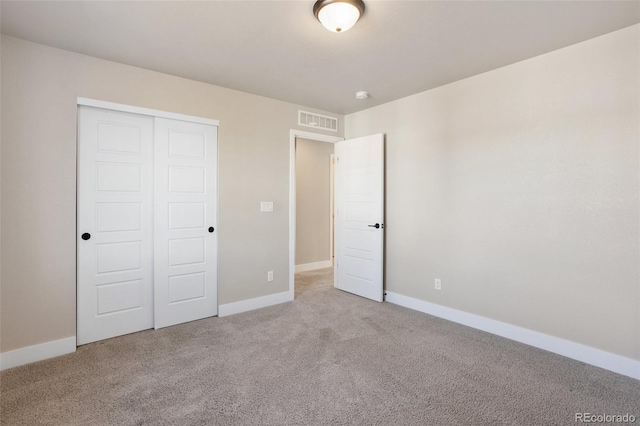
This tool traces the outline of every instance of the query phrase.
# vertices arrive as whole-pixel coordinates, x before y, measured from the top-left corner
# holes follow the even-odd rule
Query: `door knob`
[[[214,227],[209,227],[208,229],[209,233],[213,233],[214,231]]]
[[[83,233],[81,237],[84,240],[89,240],[91,237],[92,236],[88,233]]]
[[[368,225],[368,227],[373,227],[377,229],[378,229],[382,226],[378,223],[374,224],[376,225]]]

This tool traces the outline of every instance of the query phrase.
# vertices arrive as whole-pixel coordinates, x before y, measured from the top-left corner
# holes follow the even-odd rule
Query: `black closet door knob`
[[[81,237],[84,240],[89,240],[91,237],[92,236],[88,233],[83,233]]]
[[[208,229],[209,233],[213,233],[214,232],[214,228],[213,227],[209,227]]]

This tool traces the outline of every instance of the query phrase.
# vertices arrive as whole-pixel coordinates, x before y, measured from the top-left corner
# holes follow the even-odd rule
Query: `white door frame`
[[[330,254],[331,267],[335,266],[334,252],[335,230],[334,228],[335,224],[335,182],[335,169],[336,157],[335,153],[330,155],[330,182],[329,180],[330,193]]]
[[[333,143],[345,140],[343,137],[333,136],[293,129],[290,129],[290,165],[289,188],[289,292],[290,300],[294,300],[295,258],[296,244],[296,138],[302,138],[315,141]]]
[[[128,105],[87,98],[77,97],[77,106],[87,106],[104,109],[150,116],[177,120],[210,125],[219,126],[219,121],[212,119],[174,113],[147,108]]]

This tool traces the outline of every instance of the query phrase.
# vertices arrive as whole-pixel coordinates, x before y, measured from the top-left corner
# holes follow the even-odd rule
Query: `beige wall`
[[[386,134],[386,290],[534,330],[635,359],[640,359],[639,145],[640,141],[640,26],[636,25],[604,36],[345,117],[347,138],[382,132]],[[434,290],[434,278],[442,279],[442,291]]]
[[[76,97],[84,97],[215,119],[219,120],[219,302],[223,304],[288,290],[288,210],[289,130],[297,127],[297,111],[300,106],[77,54],[2,36],[1,62],[2,154],[1,162],[2,202],[1,223],[2,293],[1,318],[2,352],[76,335],[75,275]],[[259,201],[274,201],[274,213],[259,213]],[[266,272],[274,270],[274,282],[266,282]],[[339,128],[343,129],[343,117],[339,116]]]
[[[330,260],[330,157],[334,150],[334,144],[298,138],[296,142],[296,257],[295,261],[297,265]]]
[[[0,100],[0,247],[1,247],[2,235],[2,173],[2,154],[1,156],[2,148],[2,139],[1,135],[2,123],[2,103]],[[2,346],[2,317],[1,313],[2,305],[2,263],[1,248],[0,249],[0,353]],[[2,73],[1,60],[1,44],[0,47],[0,98],[2,93],[1,84]]]

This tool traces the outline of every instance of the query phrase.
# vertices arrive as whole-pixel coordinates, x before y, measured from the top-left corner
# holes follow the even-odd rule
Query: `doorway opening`
[[[344,138],[296,130],[291,130],[290,139],[290,227],[289,256],[290,266],[289,289],[292,300],[295,296],[295,273],[303,273],[307,275],[309,271],[313,271],[333,267],[333,160],[334,144]]]

